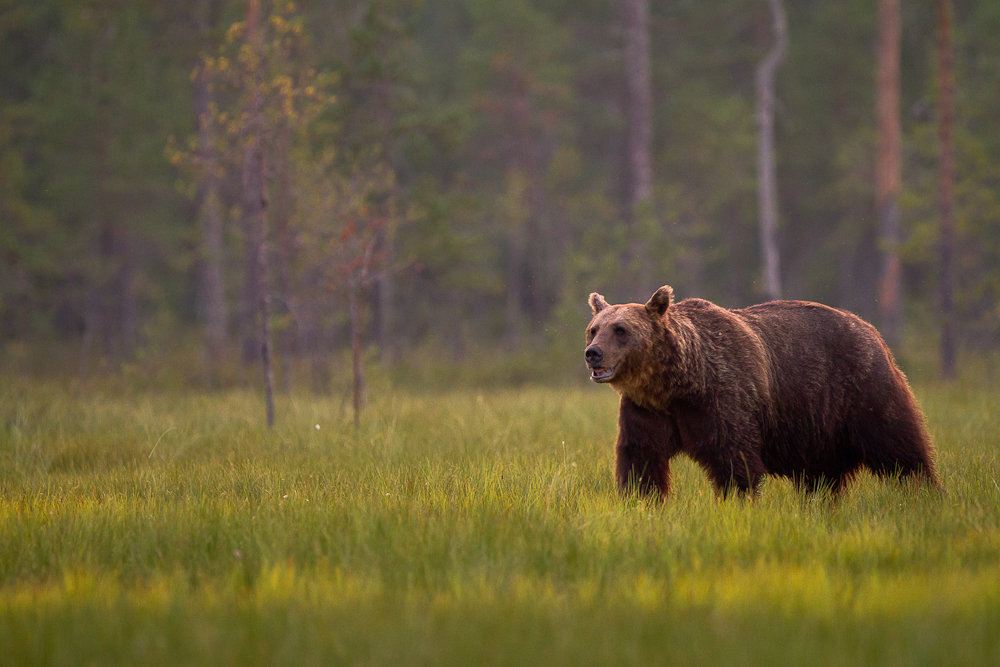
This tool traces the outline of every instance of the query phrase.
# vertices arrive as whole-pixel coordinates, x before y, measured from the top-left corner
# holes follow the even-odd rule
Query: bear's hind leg
[[[856,448],[863,453],[863,464],[874,474],[882,478],[895,476],[922,480],[942,490],[933,461],[933,447],[920,414],[911,401],[898,401],[896,405],[892,406],[876,419],[858,430],[855,435]]]
[[[928,455],[917,452],[915,453],[907,453],[901,456],[883,456],[869,457],[865,464],[874,474],[882,478],[897,476],[901,479],[914,479],[921,480],[940,489],[942,486],[937,476],[933,463]]]

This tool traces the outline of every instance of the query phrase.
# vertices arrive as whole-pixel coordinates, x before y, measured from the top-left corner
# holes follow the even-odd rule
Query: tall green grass
[[[756,501],[718,500],[699,468],[684,459],[674,462],[674,493],[665,504],[618,497],[611,476],[617,405],[614,394],[601,388],[506,390],[419,395],[380,390],[357,428],[336,402],[295,395],[279,401],[277,429],[263,429],[259,396],[237,392],[213,395],[81,392],[56,383],[7,380],[0,391],[0,665],[129,664],[595,664],[673,663],[684,664],[1000,664],[1000,504],[997,395],[981,389],[924,387],[918,392],[937,443],[939,469],[948,494],[862,475],[842,498],[800,495],[786,481],[768,479]]]

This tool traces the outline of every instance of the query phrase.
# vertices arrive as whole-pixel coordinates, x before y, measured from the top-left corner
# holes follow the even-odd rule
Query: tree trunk
[[[221,359],[224,349],[228,316],[225,299],[224,284],[224,249],[222,212],[219,191],[219,182],[211,116],[214,97],[208,72],[203,70],[194,80],[196,113],[198,122],[199,157],[202,164],[198,199],[199,205],[200,245],[198,295],[198,310],[204,329],[206,358],[210,366],[216,365]],[[196,26],[201,38],[207,42],[210,28],[210,3],[203,0],[196,18]]]
[[[349,284],[349,313],[351,337],[352,363],[352,394],[355,426],[360,425],[360,413],[364,406],[364,398],[365,386],[361,355],[362,351],[361,344],[360,279],[356,276],[351,276]]]
[[[262,369],[264,377],[266,406],[266,420],[268,428],[272,428],[275,420],[274,389],[274,379],[272,359],[271,325],[270,320],[270,293],[266,279],[267,274],[266,217],[265,201],[261,199],[261,211],[258,216],[259,226],[257,248],[259,272],[261,277],[259,295],[259,307]],[[265,161],[262,153],[259,163],[261,184],[264,185]]]
[[[502,212],[509,236],[507,282],[505,299],[506,339],[508,346],[517,347],[520,343],[523,315],[524,266],[526,254],[526,228],[529,212],[527,208],[527,177],[523,171],[515,167],[508,168]]]
[[[467,351],[465,328],[466,319],[462,300],[463,290],[453,287],[447,291],[447,310],[450,314],[451,324],[446,328],[445,339],[451,351],[451,359],[456,364],[464,361]]]
[[[79,379],[84,382],[89,372],[91,357],[95,344],[99,345],[107,335],[105,304],[107,288],[105,268],[110,259],[111,250],[109,246],[108,233],[106,220],[107,206],[105,191],[105,184],[107,177],[107,157],[110,140],[106,131],[101,131],[97,140],[95,180],[96,189],[92,220],[93,245],[89,257],[85,259],[84,272],[86,283],[84,295],[84,327],[78,371]],[[99,105],[99,112],[103,109]]]
[[[648,0],[623,0],[624,54],[625,65],[626,161],[627,220],[630,228],[628,250],[628,263],[632,268],[634,298],[643,302],[654,290],[648,231],[652,214],[652,99],[648,28],[649,18]]]
[[[376,311],[375,318],[375,335],[382,362],[390,365],[395,361],[396,353],[396,342],[394,334],[394,286],[391,271],[394,250],[392,236],[389,229],[380,229],[376,236],[376,242],[381,258],[381,265],[374,278]]]
[[[228,314],[225,298],[223,223],[217,176],[205,176],[202,184],[203,192],[201,200],[200,225],[201,236],[198,309],[204,328],[206,357],[212,366],[221,361],[225,345]]]
[[[311,388],[314,395],[325,395],[329,393],[331,381],[329,363],[323,337],[323,329],[317,313],[321,302],[318,297],[311,300],[302,310],[300,326],[300,349],[308,350]]]
[[[298,338],[299,317],[298,308],[298,296],[292,269],[292,264],[295,252],[295,232],[291,220],[293,203],[291,170],[289,153],[291,141],[290,131],[284,129],[278,139],[275,170],[277,191],[275,199],[274,216],[275,235],[277,239],[277,263],[276,272],[281,297],[280,301],[286,314],[287,324],[278,336],[281,358],[279,384],[281,391],[286,394],[290,393],[293,359],[296,355],[296,342]]]
[[[259,323],[260,356],[264,375],[267,427],[273,427],[275,416],[270,321],[270,297],[267,281],[267,254],[266,250],[267,228],[267,197],[264,104],[260,78],[264,74],[259,62],[254,89],[250,94],[249,111],[250,137],[245,150],[243,181],[248,209],[248,222],[251,233],[249,239],[258,276],[257,299]],[[260,11],[259,0],[250,0],[247,21],[248,42],[259,54],[261,50],[261,38],[259,30]]]
[[[771,49],[756,69],[756,97],[758,129],[758,172],[760,237],[767,297],[772,300],[781,299],[779,254],[777,240],[778,219],[774,131],[775,75],[784,57],[787,44],[787,22],[781,0],[769,0],[774,32],[774,42]]]
[[[900,212],[899,208],[901,140],[899,105],[900,93],[900,43],[901,35],[900,0],[878,0],[879,41],[877,51],[877,113],[879,132],[879,150],[876,179],[876,205],[881,228],[883,260],[883,270],[879,291],[879,303],[881,314],[883,335],[890,346],[899,346],[902,335],[901,262],[899,251],[900,241]]]
[[[261,277],[259,273],[258,254],[255,242],[257,221],[254,213],[249,210],[244,214],[242,224],[244,241],[243,252],[243,266],[244,270],[242,295],[240,332],[242,336],[241,347],[241,357],[244,364],[249,365],[256,363],[260,358],[260,341],[257,327],[259,314],[258,297],[261,287]]]
[[[138,335],[139,306],[137,276],[136,242],[131,232],[123,226],[116,226],[115,233],[116,252],[118,256],[118,272],[116,277],[117,311],[121,339],[120,354],[123,359],[131,360],[134,356]]]
[[[941,334],[940,349],[941,372],[944,379],[953,379],[956,373],[955,317],[953,304],[954,276],[953,258],[954,240],[953,206],[954,158],[952,138],[953,86],[951,43],[951,0],[936,0],[938,87],[938,115],[940,152],[939,165],[940,255]]]
[[[84,326],[81,344],[81,351],[78,366],[78,378],[81,383],[86,380],[89,372],[90,360],[100,321],[100,300],[98,287],[93,284],[88,284],[85,290],[84,297]]]

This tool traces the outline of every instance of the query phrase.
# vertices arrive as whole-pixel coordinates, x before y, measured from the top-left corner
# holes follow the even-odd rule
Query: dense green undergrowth
[[[259,396],[237,391],[215,394],[85,391],[55,383],[5,379],[0,390],[0,665],[26,664],[630,664],[653,661],[687,664],[1000,664],[1000,505],[997,394],[969,387],[917,387],[937,444],[939,469],[948,493],[861,476],[840,499],[802,496],[783,480],[768,479],[756,501],[718,500],[700,470],[686,459],[674,462],[674,495],[664,504],[617,497],[611,476],[617,404],[613,393],[601,387],[457,392],[422,395],[378,389],[357,428],[336,401],[297,395],[279,400],[277,428],[265,430]]]

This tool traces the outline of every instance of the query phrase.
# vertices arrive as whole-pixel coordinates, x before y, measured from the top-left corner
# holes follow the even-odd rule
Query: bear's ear
[[[656,291],[645,305],[646,310],[653,316],[657,317],[661,317],[673,303],[673,291],[671,287],[665,285],[656,290]]]
[[[589,299],[589,303],[592,308],[594,316],[610,305],[606,301],[603,296],[595,292],[590,294]]]

